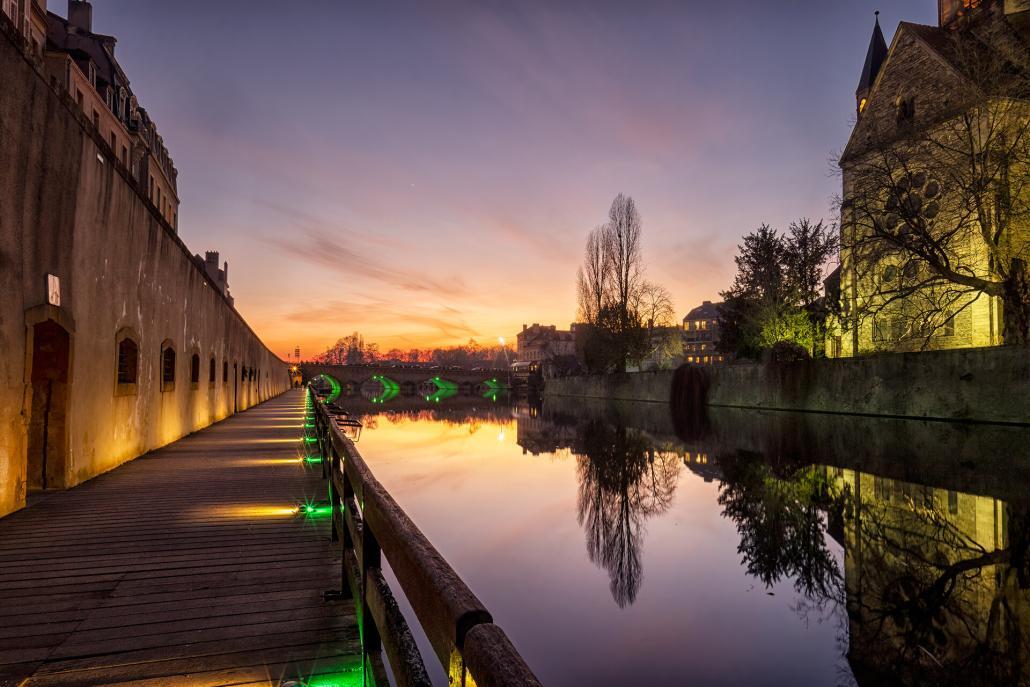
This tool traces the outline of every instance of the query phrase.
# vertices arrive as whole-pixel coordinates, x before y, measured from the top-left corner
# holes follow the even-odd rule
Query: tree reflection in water
[[[725,474],[719,497],[725,516],[734,521],[741,538],[738,549],[748,572],[768,586],[787,578],[810,605],[800,604],[799,609],[827,611],[845,605],[848,622],[848,657],[859,684],[920,685],[1026,685],[1025,663],[1030,653],[1027,551],[1030,509],[993,499],[887,480],[860,472],[821,467],[800,468],[786,478],[778,478],[768,465],[755,456],[739,455],[719,460]],[[843,570],[827,545],[827,532],[839,521],[845,554]]]
[[[775,414],[725,414],[712,423],[705,416],[663,424],[650,407],[605,407],[586,417],[580,400],[527,421],[519,419],[520,443],[553,451],[570,444],[579,468],[578,520],[584,529],[590,559],[609,573],[612,597],[621,608],[635,602],[643,580],[642,551],[646,521],[669,510],[683,466],[719,483],[719,505],[739,534],[738,551],[745,571],[766,586],[789,582],[797,593],[795,607],[804,621],[836,622],[842,650],[852,670],[840,682],[863,685],[1030,685],[1030,501],[1016,485],[1027,436],[1008,430]],[[883,473],[909,475],[940,485],[969,485],[977,494],[886,478]],[[970,466],[992,459],[990,445],[1013,457],[974,474]],[[848,449],[869,436],[861,451]]]
[[[682,464],[675,455],[655,452],[649,441],[640,433],[622,426],[612,426],[596,419],[579,427],[576,445],[573,450],[577,454],[579,483],[578,520],[586,532],[587,548],[591,561],[605,569],[609,574],[612,597],[621,608],[634,602],[643,579],[641,553],[645,519],[664,513],[670,507]]]

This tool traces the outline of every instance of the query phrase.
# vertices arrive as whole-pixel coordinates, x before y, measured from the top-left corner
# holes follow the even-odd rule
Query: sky
[[[230,264],[229,283],[238,309],[271,349],[282,357],[299,344],[304,358],[321,352],[339,337],[358,331],[384,349],[497,342],[536,322],[566,327],[576,316],[575,275],[587,233],[604,221],[611,201],[620,191],[633,196],[642,214],[646,276],[670,290],[679,316],[730,286],[739,239],[763,222],[781,230],[798,217],[833,220],[833,199],[839,185],[835,161],[854,123],[854,96],[877,8],[888,42],[900,20],[936,23],[934,0],[855,0],[620,2],[497,2],[194,1],[94,0],[93,31],[117,36],[116,54],[141,105],[152,115],[178,169],[179,233],[194,253],[217,249]],[[64,13],[62,0],[50,0],[50,10]]]

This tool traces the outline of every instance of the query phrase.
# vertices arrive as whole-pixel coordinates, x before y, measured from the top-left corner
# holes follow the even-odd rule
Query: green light
[[[305,437],[305,442],[310,443],[314,443],[318,441],[317,437],[313,437],[309,436],[310,437]]]
[[[304,463],[319,464],[323,461],[321,456],[304,456]]]
[[[332,506],[328,502],[323,501],[319,502],[308,502],[298,505],[297,512],[307,517],[315,517],[328,515],[332,515]]]
[[[425,397],[428,402],[438,402],[452,397],[457,395],[459,389],[456,383],[439,377],[435,377],[431,380],[438,390]]]
[[[373,404],[382,404],[392,400],[400,394],[400,387],[397,382],[383,375],[376,375],[372,378],[379,382],[382,387],[382,391],[370,399]]]
[[[326,404],[332,404],[341,396],[342,388],[338,380],[330,375],[322,373],[321,377],[327,381],[328,381],[331,387],[331,391],[326,400]]]
[[[314,676],[303,681],[304,687],[363,687],[364,683],[364,679],[363,672],[359,666],[347,672],[339,672],[318,676]]]

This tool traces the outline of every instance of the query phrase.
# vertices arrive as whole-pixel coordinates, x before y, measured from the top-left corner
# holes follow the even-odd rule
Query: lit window
[[[858,106],[859,113],[862,113],[866,107],[867,103],[868,102],[866,98],[862,98],[859,103],[859,108]]]

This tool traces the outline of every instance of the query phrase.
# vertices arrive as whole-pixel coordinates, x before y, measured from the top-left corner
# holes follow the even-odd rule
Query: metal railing
[[[329,482],[334,541],[343,542],[341,595],[355,600],[362,636],[363,653],[377,686],[388,685],[383,658],[384,651],[397,686],[431,686],[431,682],[411,632],[382,571],[382,558],[386,559],[453,687],[505,687],[541,685],[502,629],[493,623],[491,614],[372,474],[337,418],[341,415],[312,394],[317,438],[322,457],[323,475]]]

